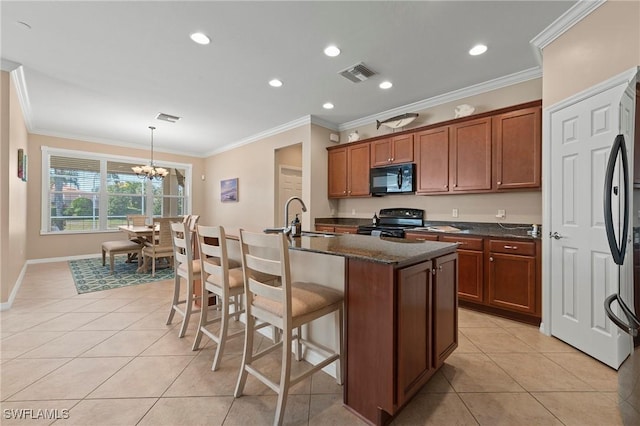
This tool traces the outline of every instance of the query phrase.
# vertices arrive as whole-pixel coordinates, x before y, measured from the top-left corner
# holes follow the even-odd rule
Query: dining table
[[[157,226],[155,228],[151,225],[121,225],[117,228],[121,231],[127,233],[130,240],[135,240],[141,243],[141,244],[150,243],[152,236],[158,232]],[[143,258],[143,260],[139,261],[139,265],[136,272],[148,272],[148,265],[146,265]],[[133,255],[132,258],[127,260],[128,262],[132,261],[136,259],[137,255]]]

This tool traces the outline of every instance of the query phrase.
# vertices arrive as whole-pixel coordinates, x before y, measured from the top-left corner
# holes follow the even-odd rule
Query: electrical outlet
[[[352,215],[356,215],[356,210],[354,209],[352,209],[351,213]]]
[[[458,218],[458,209],[456,208],[455,207],[452,211],[452,217],[454,218]]]
[[[497,214],[496,217],[497,218],[499,218],[504,219],[506,215],[506,211],[503,209],[499,209]]]

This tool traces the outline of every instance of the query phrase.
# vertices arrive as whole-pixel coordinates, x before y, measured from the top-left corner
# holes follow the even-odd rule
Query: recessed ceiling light
[[[282,81],[281,81],[277,79],[273,79],[269,81],[269,85],[273,87],[281,87],[283,85]]]
[[[334,45],[331,45],[327,47],[324,49],[325,56],[326,55],[330,57],[334,57],[338,56],[341,52],[339,48]]]
[[[190,37],[194,42],[202,45],[206,45],[210,43],[210,38],[206,35],[203,33],[199,32],[195,32],[190,35]]]
[[[326,109],[333,109],[334,107],[333,103],[327,102],[323,104],[323,108]]]
[[[478,44],[471,49],[469,50],[469,54],[473,56],[481,55],[487,51],[487,46],[482,44]]]
[[[393,85],[392,83],[388,81],[383,81],[385,82],[380,83],[379,87],[382,89],[388,89],[392,87]]]

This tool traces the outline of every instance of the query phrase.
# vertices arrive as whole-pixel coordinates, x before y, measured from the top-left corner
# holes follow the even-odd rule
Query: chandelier
[[[160,167],[156,167],[153,160],[153,132],[156,128],[153,126],[148,126],[151,131],[151,151],[150,164],[141,166],[136,166],[132,167],[133,172],[141,179],[145,179],[147,178],[151,180],[154,179],[161,180],[169,174],[169,172],[167,169]]]

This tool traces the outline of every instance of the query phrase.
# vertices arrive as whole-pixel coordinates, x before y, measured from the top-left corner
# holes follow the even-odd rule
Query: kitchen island
[[[346,407],[370,423],[379,425],[388,424],[399,411],[442,365],[444,361],[457,346],[457,244],[356,235],[332,235],[304,233],[302,237],[291,238],[292,274],[296,280],[307,279],[335,287],[341,276],[345,297],[345,365],[344,402]],[[319,338],[327,343],[327,332],[333,327],[322,326],[304,331],[314,339]],[[308,358],[313,363],[313,355]]]

